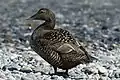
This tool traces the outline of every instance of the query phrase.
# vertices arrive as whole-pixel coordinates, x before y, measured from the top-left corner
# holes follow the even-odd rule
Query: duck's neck
[[[32,37],[31,35],[31,39],[35,40],[38,36],[41,37],[43,36],[47,29],[48,30],[53,30],[55,26],[55,20],[53,19],[50,21],[46,21],[42,24],[37,27],[33,32]]]

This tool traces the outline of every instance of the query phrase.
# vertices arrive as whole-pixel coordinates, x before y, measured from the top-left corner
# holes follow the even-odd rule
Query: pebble
[[[113,74],[114,71],[113,70],[109,70],[108,72],[108,76],[109,78],[113,78],[114,76],[114,72]]]
[[[7,80],[7,78],[3,72],[1,70],[0,72],[0,80]]]
[[[92,67],[87,67],[83,68],[83,70],[81,71],[83,71],[87,74],[97,74],[98,72],[97,68],[94,66]]]
[[[106,68],[99,65],[96,65],[96,67],[98,70],[99,74],[109,75],[108,74],[107,69]]]
[[[118,69],[114,72],[115,74],[114,73],[115,77],[116,78],[120,78],[120,69]]]
[[[19,71],[26,73],[28,73],[32,72],[32,69],[28,66],[23,66]]]

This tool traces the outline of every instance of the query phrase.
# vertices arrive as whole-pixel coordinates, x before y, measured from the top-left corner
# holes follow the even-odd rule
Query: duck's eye
[[[45,13],[47,11],[45,10],[40,10],[40,13]]]

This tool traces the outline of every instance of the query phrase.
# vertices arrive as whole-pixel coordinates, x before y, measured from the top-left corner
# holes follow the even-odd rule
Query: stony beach
[[[120,1],[118,0],[0,0],[0,66],[0,80],[120,80]],[[78,39],[87,50],[89,54],[97,58],[99,60],[88,64],[81,64],[69,70],[68,75],[69,73],[69,77],[67,77],[56,75],[49,75],[49,73],[54,73],[54,68],[50,65],[31,49],[29,45],[29,38],[34,28],[30,28],[26,23],[26,19],[35,13],[41,8],[43,8],[43,7],[51,9],[56,15],[56,27],[57,27],[68,30],[72,34]],[[64,71],[60,69],[59,69],[59,71]],[[37,24],[32,24],[35,25]]]

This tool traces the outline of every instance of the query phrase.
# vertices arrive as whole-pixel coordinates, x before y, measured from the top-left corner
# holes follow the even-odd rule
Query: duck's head
[[[51,21],[55,20],[55,16],[53,12],[50,10],[46,8],[41,8],[38,12],[29,18],[29,19],[36,20],[44,20],[48,22]]]

